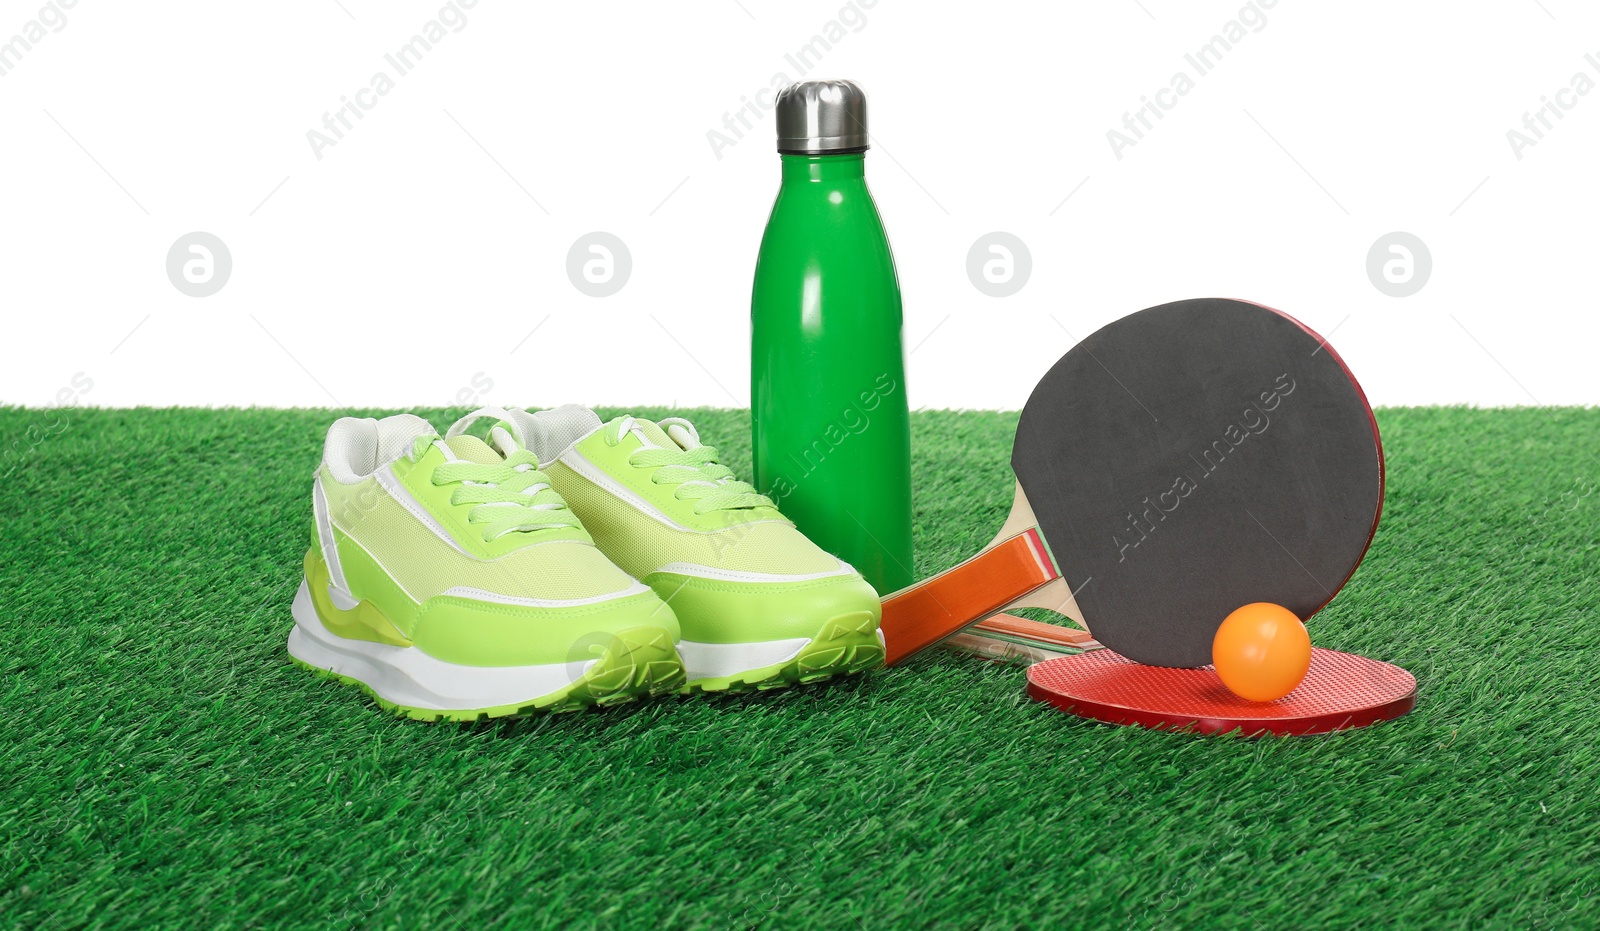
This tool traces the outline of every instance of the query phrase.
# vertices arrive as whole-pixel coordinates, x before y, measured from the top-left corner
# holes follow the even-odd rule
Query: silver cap
[[[866,94],[858,84],[847,80],[817,80],[791,84],[781,90],[776,99],[778,151],[784,154],[830,154],[865,151],[868,147]]]

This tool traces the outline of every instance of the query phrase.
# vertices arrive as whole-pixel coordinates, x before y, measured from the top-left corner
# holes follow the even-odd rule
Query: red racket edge
[[[1303,620],[1307,620],[1327,606],[1345,586],[1359,568],[1371,546],[1381,519],[1386,491],[1386,463],[1381,436],[1371,404],[1363,388],[1351,369],[1329,340],[1295,317],[1281,310],[1254,301],[1241,301],[1271,312],[1290,322],[1315,339],[1322,350],[1327,352],[1344,373],[1356,390],[1367,413],[1378,457],[1380,489],[1378,503],[1366,543],[1348,574],[1333,590],[1332,594]]]
[[[1031,698],[1047,703],[1075,716],[1115,725],[1135,725],[1155,730],[1190,731],[1205,735],[1225,734],[1237,730],[1243,731],[1240,736],[1251,738],[1270,735],[1283,736],[1305,736],[1357,728],[1401,717],[1413,710],[1416,700],[1416,690],[1392,701],[1351,712],[1340,712],[1289,719],[1244,719],[1174,715],[1146,709],[1136,709],[1071,698],[1030,681],[1026,690]]]

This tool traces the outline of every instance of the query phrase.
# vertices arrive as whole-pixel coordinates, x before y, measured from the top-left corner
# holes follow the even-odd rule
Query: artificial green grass
[[[1399,722],[1323,737],[1257,740],[1203,738],[1086,723],[1025,699],[1021,671],[939,652],[844,683],[748,697],[673,699],[613,710],[477,725],[426,725],[382,715],[363,695],[292,667],[283,649],[309,521],[309,480],[331,412],[264,410],[29,410],[0,408],[0,436],[27,451],[0,489],[0,681],[5,731],[0,758],[0,924],[13,927],[1142,927],[1595,926],[1600,923],[1600,759],[1595,667],[1600,635],[1600,409],[1396,409],[1380,411],[1390,478],[1384,521],[1362,569],[1311,628],[1316,643],[1403,664],[1420,682],[1418,709]],[[952,566],[988,539],[1011,503],[1007,453],[1015,414],[926,412],[913,417],[919,574]],[[749,475],[748,413],[704,410],[689,414],[739,473]]]

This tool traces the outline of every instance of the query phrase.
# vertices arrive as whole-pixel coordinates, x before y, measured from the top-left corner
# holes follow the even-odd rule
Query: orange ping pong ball
[[[1282,698],[1298,686],[1309,670],[1312,650],[1310,638],[1300,619],[1288,609],[1272,603],[1259,602],[1245,605],[1232,612],[1218,629],[1213,642],[1213,662],[1217,673],[1229,690],[1247,700],[1265,702]]]

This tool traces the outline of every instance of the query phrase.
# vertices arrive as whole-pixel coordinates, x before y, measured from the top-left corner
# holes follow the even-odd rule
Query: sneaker
[[[509,455],[531,448],[554,487],[580,517],[602,552],[629,574],[649,585],[672,609],[683,630],[679,647],[692,691],[749,690],[814,682],[881,666],[885,652],[879,628],[881,605],[875,590],[854,569],[809,541],[769,500],[718,463],[716,450],[702,443],[693,425],[679,417],[654,422],[627,416],[603,423],[593,411],[574,405],[537,413],[513,409],[478,412],[452,427],[445,435],[456,438],[475,417],[493,415],[502,419],[490,433],[490,443]]]
[[[442,440],[424,419],[404,414],[379,420],[343,418],[332,424],[313,484],[314,527],[302,585],[295,598],[288,652],[303,666],[364,689],[385,708],[422,720],[470,720],[619,703],[680,688],[686,680],[675,645],[680,630],[672,612],[656,595],[607,559],[528,453],[503,457],[472,436]]]

